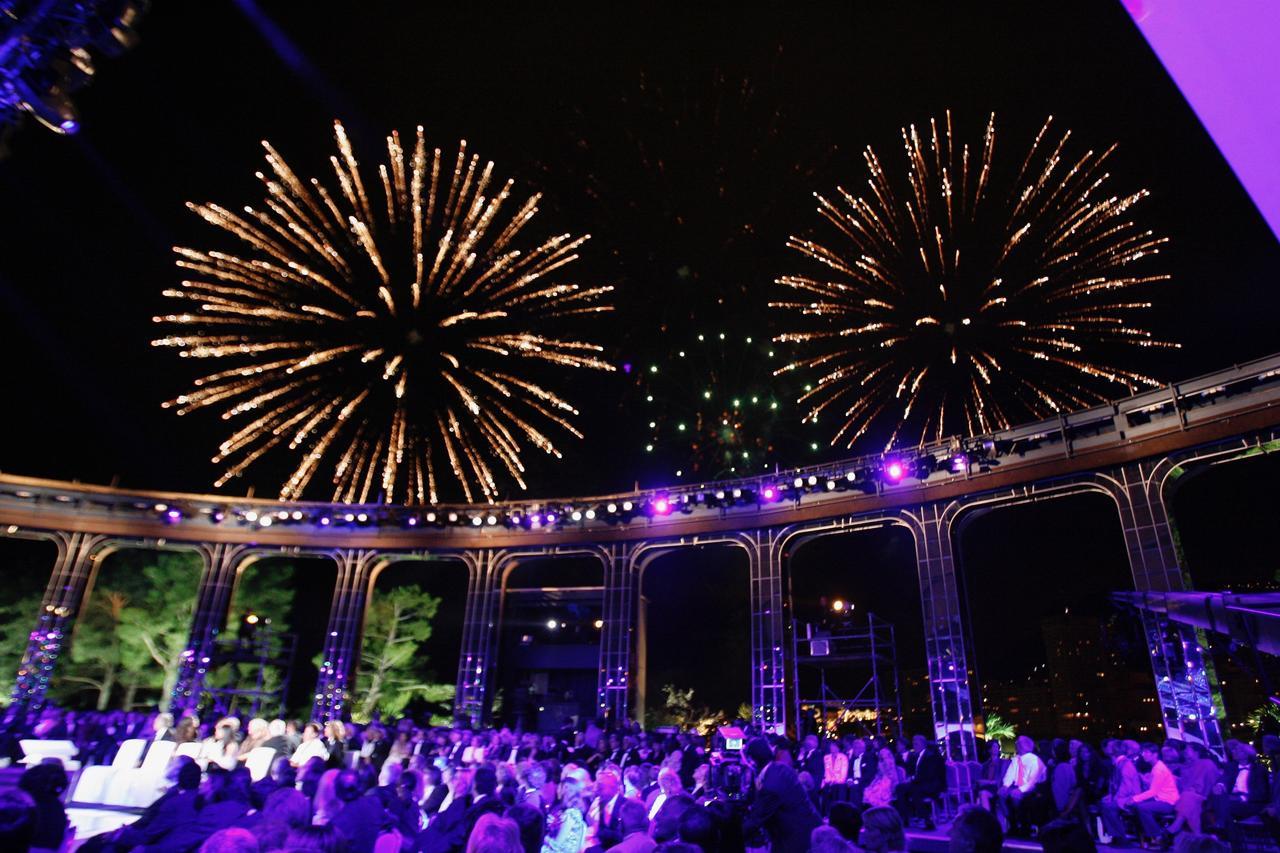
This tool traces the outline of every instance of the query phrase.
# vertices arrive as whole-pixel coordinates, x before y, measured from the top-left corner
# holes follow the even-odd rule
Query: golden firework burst
[[[612,287],[584,286],[562,278],[589,235],[558,234],[543,240],[526,239],[540,196],[512,202],[513,181],[495,179],[493,162],[484,163],[461,142],[455,158],[427,148],[421,126],[409,151],[395,132],[386,138],[387,158],[369,189],[342,123],[334,123],[338,154],[330,158],[336,184],[301,179],[270,144],[264,141],[269,172],[257,174],[267,189],[263,207],[236,212],[212,203],[187,205],[196,214],[249,247],[244,254],[176,247],[177,265],[192,277],[164,294],[185,304],[185,312],[155,317],[157,323],[179,327],[152,345],[175,348],[182,357],[215,360],[220,368],[196,379],[192,390],[164,404],[182,414],[210,407],[236,426],[212,460],[227,466],[215,485],[222,486],[274,449],[292,451],[297,461],[279,491],[282,499],[299,499],[328,459],[333,500],[436,503],[443,478],[453,477],[467,501],[496,499],[501,471],[525,489],[523,452],[527,443],[559,458],[547,424],[581,438],[570,420],[578,411],[535,374],[557,368],[611,369],[598,345],[569,338],[562,330],[577,316],[611,310],[601,299]]]
[[[1116,147],[1068,156],[1069,131],[1052,134],[1052,116],[1045,122],[1016,171],[1002,172],[995,157],[995,116],[989,118],[980,145],[956,144],[949,111],[942,121],[901,129],[907,164],[905,181],[892,180],[870,146],[863,153],[870,175],[862,194],[839,188],[833,196],[816,195],[820,215],[837,233],[832,243],[792,236],[787,244],[820,268],[819,272],[783,276],[776,281],[794,295],[770,305],[797,317],[802,329],[777,336],[777,341],[796,343],[801,354],[779,371],[806,370],[816,377],[800,400],[807,408],[805,419],[831,418],[838,425],[831,442],[852,445],[884,420],[886,449],[901,441],[920,442],[963,433],[972,435],[1009,427],[1017,417],[1040,417],[1101,402],[1107,385],[1133,388],[1160,384],[1150,376],[1114,365],[1114,357],[1126,347],[1177,347],[1138,327],[1132,316],[1153,303],[1130,293],[1168,280],[1169,275],[1139,269],[1166,241],[1130,218],[1134,206],[1149,194],[1144,190],[1118,196],[1111,192],[1104,165]]]

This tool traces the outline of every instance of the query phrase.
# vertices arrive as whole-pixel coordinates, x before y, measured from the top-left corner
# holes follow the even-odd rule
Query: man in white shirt
[[[1011,835],[1027,834],[1026,817],[1022,807],[1024,799],[1045,779],[1046,769],[1042,760],[1033,752],[1034,744],[1030,737],[1019,736],[1015,744],[1016,754],[1006,771],[998,796],[1004,810]]]
[[[290,762],[295,768],[302,768],[312,757],[318,757],[323,761],[328,762],[329,752],[320,736],[320,726],[314,722],[308,724],[304,727],[301,744],[291,757]]]

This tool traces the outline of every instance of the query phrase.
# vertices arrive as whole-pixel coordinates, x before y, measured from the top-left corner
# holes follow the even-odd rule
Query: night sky
[[[153,315],[170,308],[159,292],[178,280],[171,245],[213,246],[219,238],[182,207],[190,199],[236,206],[259,203],[260,139],[269,139],[303,175],[320,174],[332,149],[331,122],[341,117],[370,163],[386,131],[424,125],[430,142],[449,150],[460,137],[527,187],[544,191],[555,226],[594,234],[579,277],[617,284],[619,311],[595,332],[614,363],[666,363],[675,344],[701,332],[770,335],[777,331],[765,306],[775,277],[796,265],[783,241],[815,223],[810,193],[864,180],[860,151],[868,143],[897,164],[897,128],[951,110],[973,136],[994,109],[1006,144],[1021,150],[1049,113],[1090,146],[1121,145],[1110,168],[1119,187],[1153,191],[1140,216],[1172,240],[1162,263],[1173,275],[1147,325],[1185,345],[1133,365],[1175,381],[1277,350],[1280,247],[1118,1],[997,5],[982,12],[923,3],[837,4],[753,12],[605,6],[504,11],[468,5],[237,3],[157,4],[142,23],[143,44],[120,59],[103,62],[96,83],[78,95],[83,131],[67,139],[27,127],[0,164],[0,325],[0,393],[6,402],[0,471],[144,487],[208,491],[216,472],[207,460],[225,433],[212,413],[177,418],[159,407],[194,376],[183,361],[151,346]],[[533,466],[530,484],[534,496],[593,493],[668,482],[682,462],[678,448],[644,453],[646,411],[635,375],[619,373],[574,383],[586,440],[567,443],[563,464]],[[977,545],[967,564],[1012,579],[1035,576],[1035,554],[1055,553],[1081,529],[1113,523],[1094,506],[1069,513],[1070,524],[1039,526],[997,514],[974,526]],[[1243,473],[1227,489],[1235,501],[1194,500],[1187,547],[1193,563],[1216,563],[1211,543],[1240,522],[1240,505],[1277,509],[1262,478]],[[806,464],[824,457],[807,449],[811,435],[784,411],[771,425],[777,464]],[[717,370],[753,387],[771,381],[754,356],[727,348],[711,357]],[[279,473],[269,465],[234,486],[272,495]],[[691,374],[661,393],[675,396],[706,378]],[[807,559],[821,567],[841,558],[817,547]],[[1093,589],[1109,588],[1115,574],[1098,571]],[[865,546],[872,562],[896,545]]]

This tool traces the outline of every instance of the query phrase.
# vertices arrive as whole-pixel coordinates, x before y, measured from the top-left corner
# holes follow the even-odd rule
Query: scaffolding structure
[[[792,681],[795,686],[797,721],[811,721],[821,730],[831,724],[854,723],[861,726],[866,734],[881,734],[901,738],[903,734],[898,664],[893,624],[869,613],[865,619],[846,617],[821,625],[796,620],[793,633]],[[839,695],[841,685],[847,695]]]
[[[215,714],[246,713],[251,717],[266,716],[283,716],[296,652],[296,635],[275,632],[268,622],[251,632],[242,632],[238,638],[220,638],[215,643],[209,664],[206,690]],[[240,700],[248,701],[248,709],[240,704]]]

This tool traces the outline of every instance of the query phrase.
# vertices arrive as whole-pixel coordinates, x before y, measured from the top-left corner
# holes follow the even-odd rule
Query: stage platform
[[[914,853],[948,853],[948,834],[949,825],[943,824],[934,830],[911,829],[906,832],[908,850]],[[1002,849],[1009,852],[1043,851],[1042,847],[1037,841],[1026,839],[1006,839]],[[1099,851],[1113,851],[1142,850],[1141,846],[1123,847],[1097,845]]]

